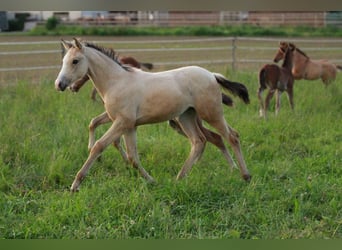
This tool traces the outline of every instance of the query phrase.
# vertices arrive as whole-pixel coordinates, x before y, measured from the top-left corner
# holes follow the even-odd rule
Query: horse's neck
[[[285,55],[285,58],[283,62],[282,67],[286,68],[291,70],[293,65],[293,52],[289,50],[288,50]]]
[[[105,92],[107,92],[108,88],[112,87],[114,82],[116,82],[115,79],[118,79],[124,71],[119,64],[115,62],[110,58],[100,52],[95,50],[91,48],[86,48],[85,54],[87,58],[89,63],[89,67],[88,74],[92,80],[95,86],[100,93],[103,98]]]
[[[293,67],[298,68],[305,68],[306,65],[310,59],[302,54],[303,53],[298,52],[296,48],[293,52]]]

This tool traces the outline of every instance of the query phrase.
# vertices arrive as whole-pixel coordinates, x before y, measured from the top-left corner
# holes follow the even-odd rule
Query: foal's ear
[[[284,46],[288,45],[288,43],[283,41],[280,41],[279,44],[281,47]]]
[[[61,43],[66,50],[69,50],[72,46],[73,45],[69,42],[62,39],[61,38]]]
[[[73,38],[74,42],[75,42],[75,46],[79,49],[81,50],[82,49],[82,45],[78,39],[77,38]]]
[[[296,48],[295,44],[293,43],[289,43],[290,49],[293,50]]]

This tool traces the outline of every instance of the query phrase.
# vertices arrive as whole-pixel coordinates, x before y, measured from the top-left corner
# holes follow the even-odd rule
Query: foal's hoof
[[[75,188],[77,189],[70,188],[70,192],[73,193],[79,192],[79,188]]]
[[[245,174],[242,176],[243,178],[246,182],[250,182],[252,177],[250,174]]]
[[[70,190],[70,192],[74,193],[79,191],[79,185],[80,183],[75,182],[71,185]]]

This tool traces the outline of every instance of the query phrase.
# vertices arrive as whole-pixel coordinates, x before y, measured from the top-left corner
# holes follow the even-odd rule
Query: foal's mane
[[[289,47],[288,49],[287,47],[286,53],[285,51],[285,56],[283,62],[282,67],[287,67],[291,68],[292,66],[292,52]]]
[[[84,42],[83,44],[87,47],[92,48],[100,52],[105,55],[111,59],[124,69],[124,70],[128,71],[132,71],[132,67],[128,65],[125,65],[120,62],[118,53],[113,50],[112,48],[108,48],[100,46],[96,44],[88,42]]]
[[[301,50],[296,46],[295,45],[295,50],[296,50],[305,57],[309,59],[309,57],[306,53]]]

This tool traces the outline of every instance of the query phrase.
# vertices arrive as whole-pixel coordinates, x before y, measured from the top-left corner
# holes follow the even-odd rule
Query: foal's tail
[[[261,89],[266,89],[266,75],[267,77],[266,67],[263,67],[259,72],[259,84]]]
[[[153,68],[153,64],[151,63],[140,62],[140,65],[144,68],[150,70],[154,69]]]
[[[246,87],[246,86],[241,83],[236,82],[232,82],[227,79],[222,75],[217,73],[213,73],[215,77],[217,82],[224,88],[226,89],[234,95],[236,95],[241,99],[247,104],[250,103],[248,91]],[[224,94],[222,94],[222,102],[226,104],[227,105],[224,100]],[[228,98],[231,100],[229,97]]]
[[[337,69],[342,70],[342,66],[340,65],[336,65]]]

